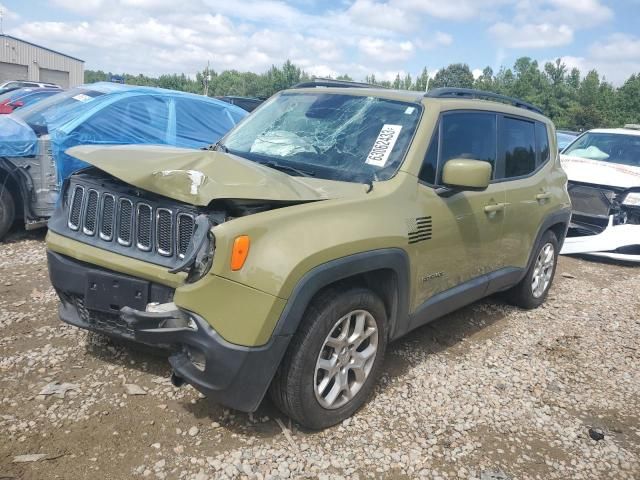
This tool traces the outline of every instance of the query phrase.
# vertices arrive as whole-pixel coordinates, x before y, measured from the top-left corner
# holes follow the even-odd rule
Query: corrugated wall
[[[10,63],[27,66],[28,68],[28,80],[35,81],[40,81],[40,70],[51,70],[63,72],[68,72],[68,85],[62,85],[65,87],[73,87],[83,83],[84,79],[84,65],[82,61],[70,58],[60,54],[10,37],[0,36],[0,62]],[[63,74],[60,78],[64,78]]]

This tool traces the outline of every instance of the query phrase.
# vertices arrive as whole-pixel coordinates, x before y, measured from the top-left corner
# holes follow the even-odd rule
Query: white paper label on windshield
[[[365,163],[379,167],[384,167],[388,159],[390,154],[394,147],[401,130],[403,126],[399,125],[384,124],[372,148],[367,157]]]
[[[84,94],[78,94],[72,97],[72,98],[78,101],[82,102],[86,102],[90,100],[91,100],[92,97],[89,96]]]

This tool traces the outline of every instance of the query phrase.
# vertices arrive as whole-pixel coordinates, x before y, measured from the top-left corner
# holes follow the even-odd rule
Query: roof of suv
[[[534,106],[518,99],[493,93],[470,89],[452,88],[435,89],[428,92],[389,89],[372,85],[353,82],[328,81],[321,79],[314,86],[314,81],[298,84],[287,91],[292,92],[316,92],[320,90],[336,94],[378,97],[391,100],[426,104],[443,104],[449,107],[464,109],[472,106],[476,109],[497,111],[549,121],[542,111]]]

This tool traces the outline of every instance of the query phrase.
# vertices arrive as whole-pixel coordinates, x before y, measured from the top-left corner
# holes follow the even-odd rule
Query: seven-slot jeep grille
[[[73,232],[72,236],[87,243],[128,255],[147,258],[154,257],[160,265],[169,265],[184,257],[194,232],[196,211],[185,206],[166,204],[162,201],[138,198],[128,188],[126,193],[119,193],[116,188],[107,192],[98,186],[75,183],[70,186],[67,203],[67,226]]]

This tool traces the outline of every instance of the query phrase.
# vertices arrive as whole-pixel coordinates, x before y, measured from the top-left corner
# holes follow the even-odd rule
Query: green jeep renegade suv
[[[387,344],[415,328],[492,293],[506,291],[511,302],[527,309],[539,306],[547,296],[570,217],[567,179],[559,164],[554,125],[534,107],[515,99],[473,90],[441,89],[426,93],[388,90],[347,82],[314,81],[274,95],[211,149],[202,151],[156,146],[89,146],[72,148],[68,153],[92,165],[69,179],[47,236],[50,277],[60,297],[60,317],[68,324],[118,337],[170,349],[174,384],[188,383],[220,403],[246,412],[257,409],[267,391],[281,410],[306,427],[323,428],[349,417],[366,401],[381,370]]]

